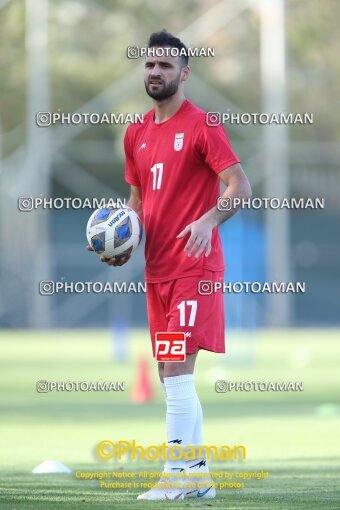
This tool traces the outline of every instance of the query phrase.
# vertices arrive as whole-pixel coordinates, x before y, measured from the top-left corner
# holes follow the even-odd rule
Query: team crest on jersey
[[[174,143],[174,147],[175,151],[179,151],[182,149],[183,145],[184,133],[177,133],[175,136]]]

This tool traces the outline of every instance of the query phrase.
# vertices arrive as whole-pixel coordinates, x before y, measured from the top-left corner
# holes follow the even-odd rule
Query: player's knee
[[[162,383],[163,381],[164,383],[164,363],[159,362],[158,365],[158,369],[159,377]]]
[[[164,377],[172,377],[182,375],[186,373],[185,369],[181,363],[175,363],[171,362],[173,363],[166,363],[164,367]]]

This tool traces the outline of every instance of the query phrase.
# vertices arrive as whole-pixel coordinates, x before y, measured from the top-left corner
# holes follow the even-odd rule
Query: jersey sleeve
[[[134,163],[133,152],[133,148],[131,142],[131,135],[128,127],[126,131],[124,138],[125,163],[125,178],[126,182],[134,186],[141,186],[138,174]]]
[[[217,174],[226,168],[240,162],[240,160],[233,150],[226,132],[224,128],[220,125],[216,126],[209,126],[204,123],[198,131],[198,133],[195,146],[201,157],[210,168],[213,171]]]

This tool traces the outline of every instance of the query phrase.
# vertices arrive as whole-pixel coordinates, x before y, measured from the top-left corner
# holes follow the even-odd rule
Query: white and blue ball
[[[143,231],[141,222],[135,211],[128,207],[124,208],[109,208],[97,209],[91,216],[88,221],[86,231],[88,242],[95,252],[106,258],[120,258],[124,256],[129,255],[137,248],[141,240]]]

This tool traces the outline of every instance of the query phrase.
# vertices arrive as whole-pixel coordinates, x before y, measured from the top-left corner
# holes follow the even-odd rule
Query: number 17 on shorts
[[[160,362],[184,362],[186,359],[186,353],[185,342],[186,338],[184,332],[156,332],[156,360]]]

